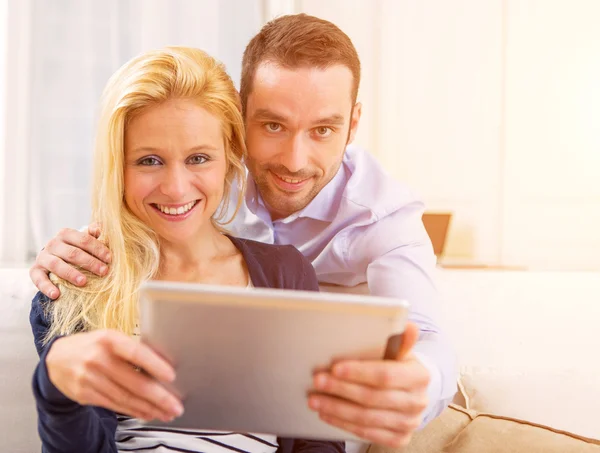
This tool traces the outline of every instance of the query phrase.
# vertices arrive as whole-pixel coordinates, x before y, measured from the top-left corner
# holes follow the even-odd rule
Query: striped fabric
[[[245,434],[230,432],[209,431],[174,428],[145,427],[136,419],[124,416],[118,416],[118,425],[116,435],[116,441],[119,452],[184,452],[195,453],[199,452],[208,453],[275,453],[278,447],[276,435]]]
[[[119,452],[148,452],[159,453],[163,452],[208,453],[275,453],[278,447],[277,437],[273,435],[253,434],[245,434],[230,432],[209,431],[174,428],[160,428],[143,426],[137,419],[119,415],[116,436],[117,447]],[[139,326],[136,325],[134,335],[139,338]],[[248,290],[253,287],[249,276]]]

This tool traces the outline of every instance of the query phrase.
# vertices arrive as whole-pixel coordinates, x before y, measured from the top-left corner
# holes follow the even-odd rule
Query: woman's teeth
[[[154,204],[158,209],[165,214],[172,215],[179,215],[184,214],[194,207],[198,200],[189,203],[183,206],[180,206],[176,208],[172,207],[165,206],[158,204]]]

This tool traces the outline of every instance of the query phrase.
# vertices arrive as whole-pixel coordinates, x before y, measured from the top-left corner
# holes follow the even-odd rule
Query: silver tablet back
[[[316,413],[308,408],[307,396],[312,387],[312,377],[315,370],[329,367],[334,359],[372,354],[382,357],[389,338],[403,331],[408,305],[403,301],[363,296],[317,293],[281,290],[247,289],[159,282],[150,282],[141,289],[141,338],[175,365],[177,374],[173,390],[182,397],[186,409],[183,416],[168,424],[173,427],[276,434],[282,437],[337,440],[356,440],[356,436],[320,421]]]

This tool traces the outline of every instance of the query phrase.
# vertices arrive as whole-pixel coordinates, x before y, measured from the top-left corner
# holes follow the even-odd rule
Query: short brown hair
[[[248,97],[252,89],[254,77],[258,66],[261,62],[269,61],[288,68],[309,67],[327,68],[333,65],[343,65],[349,68],[353,75],[352,100],[354,105],[356,101],[360,79],[360,61],[356,50],[351,40],[344,32],[331,22],[312,16],[303,14],[281,16],[267,23],[246,47],[243,57],[240,90],[243,112],[245,116]]]

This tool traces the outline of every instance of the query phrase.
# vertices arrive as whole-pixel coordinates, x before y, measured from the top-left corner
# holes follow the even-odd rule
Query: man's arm
[[[418,340],[413,350],[416,357],[427,369],[430,379],[427,391],[429,403],[423,415],[423,426],[437,416],[451,401],[456,391],[456,379],[457,375],[455,354],[447,338],[443,333],[439,324],[437,311],[438,296],[432,277],[433,270],[425,264],[431,260],[430,243],[421,242],[398,247],[389,251],[372,262],[368,267],[367,273],[369,289],[372,295],[396,297],[407,300],[411,306],[409,319],[419,327],[420,332]]]
[[[430,239],[422,222],[423,204],[418,201],[414,201],[366,228],[357,238],[349,252],[364,256],[365,250],[370,250],[371,257],[367,266],[367,280],[371,295],[395,297],[409,301],[411,309],[409,319],[419,327],[420,335],[413,351],[418,360],[426,367],[430,375],[428,390],[429,404],[424,414],[423,426],[438,415],[449,403],[456,392],[456,357],[448,339],[444,334],[440,325],[439,305],[439,296],[435,283],[436,259]]]
[[[412,343],[409,351],[399,354],[394,361],[379,358],[344,361],[334,365],[330,373],[323,373],[316,378],[314,386],[324,393],[310,405],[326,421],[372,442],[393,447],[406,446],[414,431],[439,414],[452,398],[456,389],[455,356],[440,328],[437,311],[437,293],[433,280],[435,260],[431,244],[421,220],[423,209],[421,202],[410,201],[400,209],[373,223],[348,231],[344,239],[343,258],[347,267],[358,275],[366,275],[370,293],[379,296],[394,297],[407,300],[411,305],[410,321],[404,335],[404,344]]]

